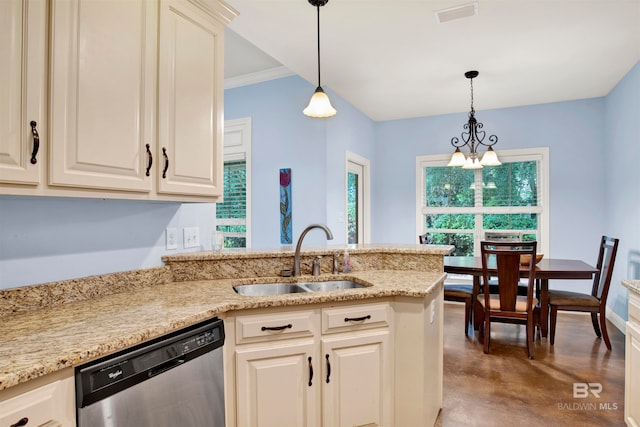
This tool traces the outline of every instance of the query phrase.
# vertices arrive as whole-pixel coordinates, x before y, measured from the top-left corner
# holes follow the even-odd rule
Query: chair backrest
[[[516,312],[516,306],[519,282],[523,270],[527,272],[527,281],[528,289],[526,310],[530,311],[533,304],[533,295],[535,264],[535,258],[537,246],[537,241],[525,242],[498,242],[480,241],[484,289],[488,289],[490,277],[497,277],[497,286],[500,304],[499,310],[505,312]],[[529,255],[529,264],[521,264],[521,255]],[[490,307],[490,298],[489,293],[485,292],[485,307]],[[491,264],[490,258],[495,258],[495,265]],[[493,267],[497,272],[489,272]]]
[[[429,233],[426,233],[418,236],[419,242],[421,244],[429,244],[431,243]]]
[[[523,237],[523,232],[516,232],[498,231],[492,230],[490,231],[485,231],[484,241],[503,242],[521,242]]]
[[[596,267],[598,271],[595,276],[592,291],[592,295],[600,300],[601,305],[606,303],[616,257],[619,239],[606,236],[602,236],[597,263]]]

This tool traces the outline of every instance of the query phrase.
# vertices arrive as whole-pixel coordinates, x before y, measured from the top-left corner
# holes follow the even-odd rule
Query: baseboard
[[[626,324],[625,320],[621,318],[618,314],[608,307],[606,307],[606,318],[619,330],[625,335],[626,335]]]

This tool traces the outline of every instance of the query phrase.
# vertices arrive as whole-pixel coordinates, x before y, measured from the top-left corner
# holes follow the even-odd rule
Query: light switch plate
[[[186,227],[183,229],[184,235],[184,239],[183,243],[185,248],[191,248],[200,246],[199,235],[199,227]]]
[[[178,240],[177,232],[177,228],[167,228],[166,231],[166,249],[169,250],[176,250],[178,246],[177,238]]]

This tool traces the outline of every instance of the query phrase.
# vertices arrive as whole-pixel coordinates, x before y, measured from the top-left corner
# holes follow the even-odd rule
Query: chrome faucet
[[[307,227],[304,230],[301,234],[298,240],[296,247],[294,258],[293,276],[301,276],[300,267],[300,251],[303,240],[307,233],[311,230],[315,228],[319,228],[325,231],[326,236],[328,240],[333,240],[333,235],[331,231],[327,226],[320,224],[312,224]]]

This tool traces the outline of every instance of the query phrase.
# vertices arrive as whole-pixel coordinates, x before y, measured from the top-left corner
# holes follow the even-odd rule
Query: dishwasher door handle
[[[173,368],[181,365],[186,362],[184,358],[178,358],[166,362],[154,368],[148,370],[148,377],[150,378],[167,371]]]

